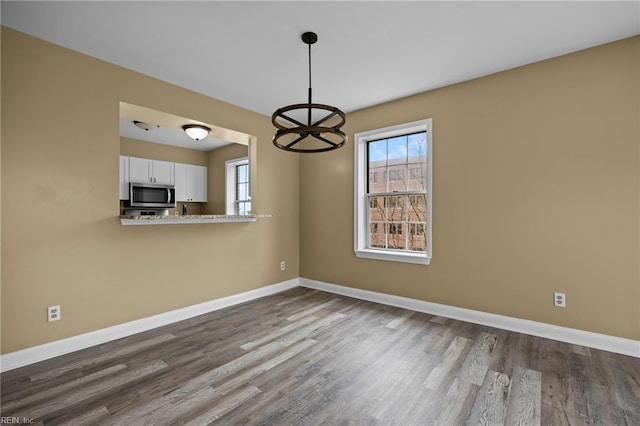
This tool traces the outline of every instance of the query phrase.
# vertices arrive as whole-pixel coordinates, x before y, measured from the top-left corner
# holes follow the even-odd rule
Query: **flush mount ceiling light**
[[[133,124],[136,126],[146,131],[147,131],[159,128],[159,125],[153,124],[148,123],[135,120],[134,119]]]
[[[208,126],[193,124],[189,124],[187,125],[183,125],[182,128],[188,136],[197,141],[206,138],[211,130]]]
[[[311,45],[317,42],[317,34],[310,32],[305,32],[301,37],[302,41],[309,46],[309,75],[308,104],[294,104],[277,109],[272,116],[272,123],[278,129],[273,138],[273,144],[281,149],[293,152],[310,153],[330,151],[342,147],[347,139],[345,134],[340,128],[346,123],[346,116],[340,109],[328,105],[312,103],[311,72]]]

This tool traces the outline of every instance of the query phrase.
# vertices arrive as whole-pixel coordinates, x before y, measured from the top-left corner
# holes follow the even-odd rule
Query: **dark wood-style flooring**
[[[347,424],[370,425],[517,425],[562,425],[567,424],[640,425],[640,359],[386,306],[302,288],[295,289],[1,374],[1,415],[33,419],[36,424],[94,425],[245,424],[282,425]]]

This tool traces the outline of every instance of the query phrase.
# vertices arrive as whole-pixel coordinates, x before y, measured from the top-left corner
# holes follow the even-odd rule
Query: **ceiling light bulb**
[[[187,125],[181,126],[188,136],[197,141],[206,138],[211,130],[209,127],[202,125],[191,124]]]

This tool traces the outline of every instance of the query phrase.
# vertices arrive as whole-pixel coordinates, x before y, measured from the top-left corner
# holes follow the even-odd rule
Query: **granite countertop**
[[[258,219],[256,215],[170,215],[121,215],[120,220],[122,225],[154,225],[177,224],[210,223],[250,222],[254,222]]]

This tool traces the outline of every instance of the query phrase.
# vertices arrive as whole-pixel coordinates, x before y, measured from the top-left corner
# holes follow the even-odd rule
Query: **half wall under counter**
[[[138,215],[121,215],[120,220],[122,225],[161,225],[184,224],[206,224],[219,223],[248,222],[254,222],[258,219],[256,215]]]

